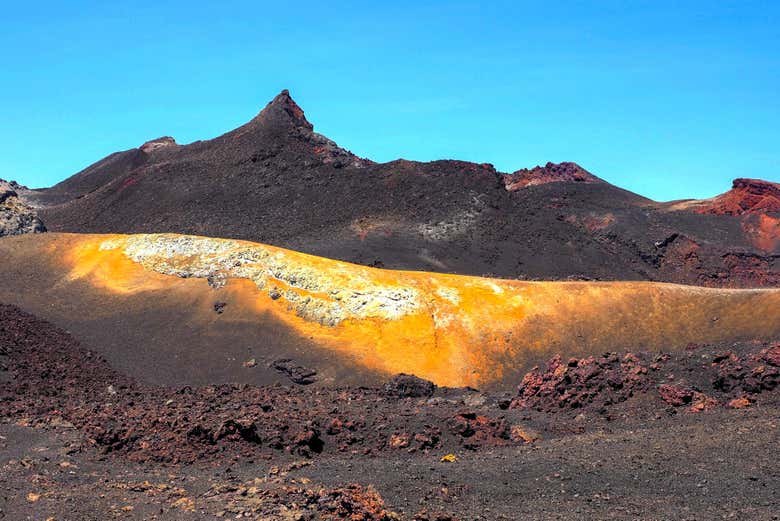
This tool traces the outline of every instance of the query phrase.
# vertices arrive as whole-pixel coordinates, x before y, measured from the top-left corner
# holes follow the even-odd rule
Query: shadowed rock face
[[[356,156],[317,132],[287,91],[281,92],[250,122],[217,138],[180,146],[167,137],[149,141],[139,148],[113,154],[53,187],[26,195],[51,230],[84,233],[182,233],[256,241],[317,255],[371,266],[524,279],[647,280],[724,287],[774,286],[780,284],[780,245],[774,216],[746,220],[732,212],[700,212],[693,204],[659,204],[609,184],[573,163],[549,164],[508,174],[496,171],[492,165],[450,160],[423,163],[401,159],[381,164]],[[758,180],[740,184],[739,190],[755,193]],[[768,207],[758,201],[750,207]]]
[[[9,283],[0,290],[0,299],[41,314],[72,330],[82,327],[86,316],[93,323],[87,331],[98,339],[109,331],[111,343],[133,372],[152,370],[132,354],[140,346],[173,367],[174,375],[190,365],[185,361],[199,348],[181,340],[185,334],[204,339],[209,371],[231,364],[236,375],[246,374],[247,368],[263,364],[277,378],[317,375],[316,382],[328,383],[328,375],[341,374],[344,383],[355,383],[354,375],[410,373],[444,386],[501,387],[514,384],[526,368],[553,355],[595,354],[615,349],[640,350],[681,349],[691,342],[723,342],[780,336],[780,290],[722,290],[642,282],[525,282],[420,272],[381,270],[322,258],[257,243],[168,234],[138,235],[52,235],[18,238],[0,241],[0,263],[7,268]],[[248,365],[242,365],[246,358],[227,363],[220,353],[235,344],[244,349],[270,328],[276,328],[269,345],[261,345]],[[148,317],[142,327],[127,327],[130,311],[139,306]],[[216,314],[214,302],[226,303]],[[23,280],[25,292],[13,285]],[[289,359],[281,370],[277,362]]]
[[[17,191],[25,188],[13,182],[7,182],[0,179],[0,237],[11,235],[18,235],[30,233],[41,233],[46,231],[45,227],[34,209],[23,203]]]

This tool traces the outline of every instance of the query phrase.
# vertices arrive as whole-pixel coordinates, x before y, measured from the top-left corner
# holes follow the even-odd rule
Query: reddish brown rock
[[[395,434],[391,435],[388,443],[391,449],[400,449],[409,447],[411,437],[407,434],[403,434]]]
[[[733,181],[733,185],[731,190],[708,201],[701,201],[695,210],[699,213],[709,213],[723,215],[732,215],[737,216],[750,213],[780,212],[780,184],[758,179],[737,178]]]
[[[554,163],[549,162],[543,166],[539,166],[529,169],[522,169],[503,176],[505,186],[508,191],[515,191],[530,186],[559,182],[594,183],[603,183],[604,181],[584,169],[575,163],[570,162]]]
[[[630,353],[621,357],[611,352],[600,356],[581,359],[572,358],[565,365],[559,356],[552,358],[545,369],[535,368],[525,375],[518,389],[518,396],[510,403],[510,408],[529,408],[541,411],[552,411],[564,409],[576,409],[585,407],[600,408],[606,405],[623,402],[636,393],[646,391],[651,383],[646,377],[652,362]],[[656,363],[664,362],[666,356],[658,356]]]
[[[767,349],[765,353],[762,356],[763,360],[764,360],[769,364],[775,367],[780,367],[780,342]]]
[[[533,443],[540,440],[542,438],[539,434],[520,425],[512,425],[510,428],[510,432],[509,434],[510,438],[513,442],[517,442],[525,444]]]
[[[700,392],[695,392],[693,396],[693,402],[690,408],[690,411],[695,412],[700,412],[710,410],[720,405],[720,402],[716,399],[705,394]]]
[[[736,398],[731,400],[727,403],[727,407],[735,409],[745,408],[750,406],[754,402],[750,398],[742,396],[744,397]]]
[[[464,412],[455,416],[448,421],[450,431],[460,437],[464,448],[473,450],[485,446],[501,446],[516,443],[528,443],[520,437],[512,440],[510,427],[503,417],[493,418],[469,412]]]
[[[658,391],[662,400],[672,406],[677,407],[691,404],[695,393],[692,389],[669,384],[666,384],[659,386]]]

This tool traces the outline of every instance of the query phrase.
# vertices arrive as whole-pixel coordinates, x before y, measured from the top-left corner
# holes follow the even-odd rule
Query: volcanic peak
[[[504,174],[504,183],[507,191],[515,191],[528,186],[540,185],[549,183],[560,182],[603,183],[605,182],[584,169],[575,163],[571,162],[554,163],[549,162],[543,166],[537,166],[531,169],[521,169],[509,174]]]
[[[286,127],[301,128],[309,131],[313,131],[313,126],[305,117],[304,112],[301,108],[292,98],[288,90],[284,89],[272,100],[265,107],[249,124],[276,127]]]

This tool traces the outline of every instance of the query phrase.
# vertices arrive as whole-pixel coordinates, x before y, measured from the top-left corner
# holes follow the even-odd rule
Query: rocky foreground
[[[0,319],[0,518],[14,519],[211,519],[215,518],[384,520],[389,519],[571,519],[572,513],[603,519],[774,519],[780,505],[780,474],[774,466],[780,407],[780,343],[752,342],[729,345],[690,345],[686,352],[672,354],[612,353],[581,359],[556,357],[522,377],[515,392],[497,395],[470,389],[439,388],[414,376],[398,375],[379,388],[229,385],[173,388],[144,385],[113,370],[101,357],[82,347],[67,333],[12,306],[1,306]]]

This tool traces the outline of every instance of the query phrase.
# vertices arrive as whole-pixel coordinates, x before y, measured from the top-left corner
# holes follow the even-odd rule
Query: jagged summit
[[[313,155],[315,161],[338,168],[348,167],[363,168],[374,163],[370,160],[358,157],[325,136],[314,131],[314,126],[306,119],[303,109],[293,100],[287,88],[278,94],[258,115],[246,124],[224,135],[230,140],[241,140],[249,137],[253,143],[277,150],[284,148],[289,153],[297,154],[300,161],[307,155]]]
[[[584,169],[575,163],[571,162],[554,163],[550,162],[543,166],[539,166],[529,169],[521,169],[504,176],[504,183],[508,191],[514,191],[529,186],[540,185],[549,183],[560,182],[604,183],[604,181]]]
[[[309,131],[313,131],[313,126],[305,117],[304,112],[298,104],[293,99],[287,89],[284,89],[272,100],[268,103],[258,115],[249,122],[249,125],[259,125],[277,127],[286,127],[301,128]]]

